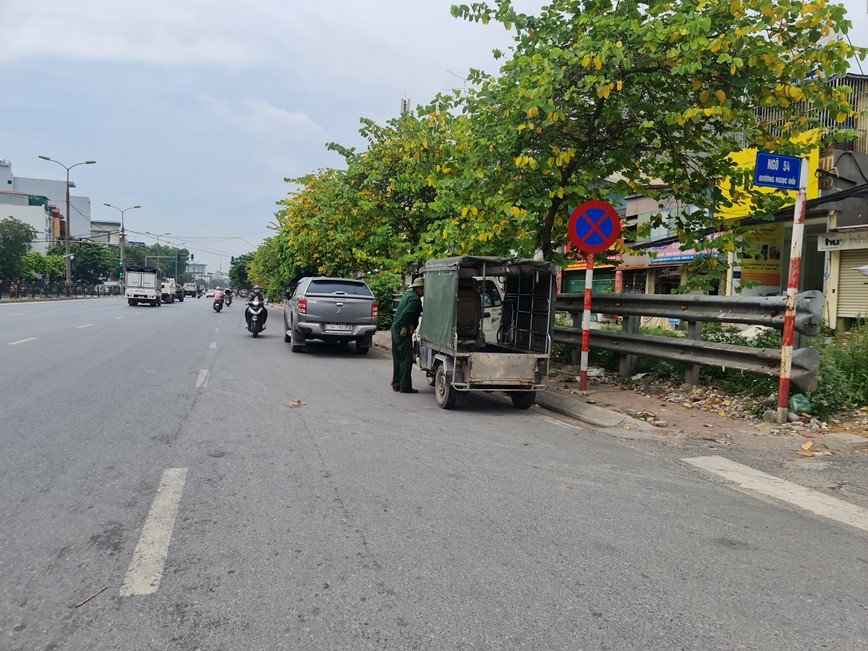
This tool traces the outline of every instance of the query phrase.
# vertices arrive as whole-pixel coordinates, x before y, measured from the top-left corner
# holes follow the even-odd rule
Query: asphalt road
[[[70,649],[788,649],[868,650],[868,538],[864,531],[734,489],[687,464],[655,455],[537,409],[520,412],[499,396],[466,396],[452,412],[440,410],[420,373],[415,379],[418,396],[390,391],[391,358],[378,351],[359,357],[351,347],[312,346],[295,355],[282,340],[280,312],[272,310],[265,335],[255,341],[244,329],[240,302],[215,315],[206,299],[134,309],[118,298],[0,306],[0,650]]]

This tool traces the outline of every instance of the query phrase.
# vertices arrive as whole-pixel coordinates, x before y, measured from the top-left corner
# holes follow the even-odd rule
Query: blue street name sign
[[[145,242],[131,241],[127,243],[132,246],[146,247]]]
[[[754,185],[778,188],[788,190],[798,190],[800,178],[802,159],[798,157],[788,156],[758,151],[756,158],[754,177],[753,181]]]

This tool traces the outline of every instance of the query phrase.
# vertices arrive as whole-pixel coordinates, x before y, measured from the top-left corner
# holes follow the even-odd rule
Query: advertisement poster
[[[784,232],[784,224],[768,224],[755,227],[752,231],[744,236],[745,242],[749,244],[753,254],[743,254],[740,260],[741,282],[751,281],[759,284],[750,290],[744,290],[751,295],[766,295],[780,292],[781,287],[782,255]]]

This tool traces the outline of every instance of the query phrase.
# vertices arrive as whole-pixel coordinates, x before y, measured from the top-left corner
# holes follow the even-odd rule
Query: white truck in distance
[[[169,303],[174,303],[176,296],[176,284],[174,278],[167,278],[162,281],[161,288],[161,294],[162,302]]]
[[[196,293],[197,287],[196,283],[192,282],[188,282],[183,284],[183,292],[185,296],[195,297]]]
[[[135,306],[142,302],[157,306],[161,306],[161,289],[160,272],[157,267],[131,265],[127,267],[125,295],[130,306]]]

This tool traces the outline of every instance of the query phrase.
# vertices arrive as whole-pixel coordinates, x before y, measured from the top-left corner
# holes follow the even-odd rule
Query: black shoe
[[[399,392],[400,390],[399,386],[393,384],[392,389],[395,392]]]
[[[408,393],[413,394],[418,393],[420,392],[416,389],[411,388],[407,389],[399,389],[399,392],[404,393]]]

